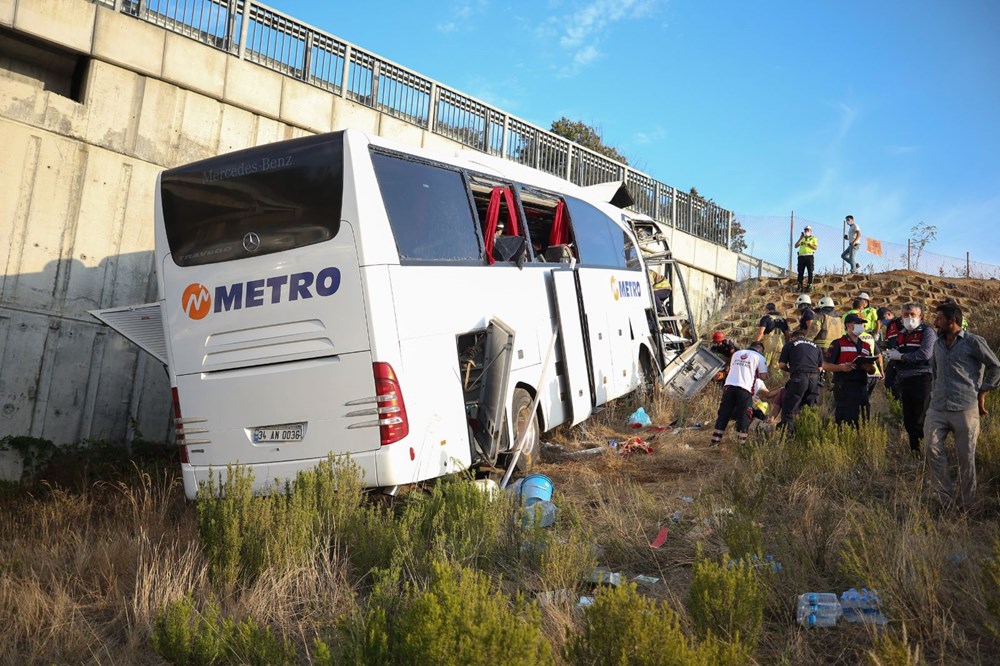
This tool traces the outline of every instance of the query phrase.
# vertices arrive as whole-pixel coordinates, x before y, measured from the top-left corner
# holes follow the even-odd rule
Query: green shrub
[[[214,604],[210,604],[203,613],[198,611],[191,596],[187,595],[177,601],[167,604],[160,612],[154,623],[152,635],[153,648],[156,653],[171,664],[196,666],[222,663],[225,647],[218,610]]]
[[[720,531],[727,548],[730,557],[736,559],[748,559],[754,556],[763,557],[764,553],[762,528],[752,516],[735,509],[732,513],[722,514],[719,519]]]
[[[251,617],[239,622],[230,617],[222,618],[215,603],[209,603],[203,612],[198,611],[190,594],[176,601],[166,604],[154,622],[152,639],[154,651],[171,664],[195,666],[221,664],[245,664],[262,666],[292,664],[297,663],[295,652],[286,640],[277,638],[267,627],[261,628]]]
[[[367,511],[363,506],[364,497],[358,467],[349,461],[330,457],[314,469],[300,472],[290,484],[275,483],[268,494],[254,496],[252,474],[242,467],[228,467],[224,480],[217,486],[214,473],[199,490],[197,510],[200,537],[212,581],[221,586],[252,582],[268,567],[280,568],[307,561],[318,544],[337,543],[343,552],[354,543],[361,551],[375,544],[384,550],[392,542],[383,535],[372,540],[369,525],[382,526],[376,511]]]
[[[340,624],[343,641],[340,663],[357,664],[373,663],[457,665],[476,663],[527,665],[553,663],[551,646],[542,634],[540,616],[536,607],[526,604],[519,598],[513,602],[497,590],[486,575],[472,569],[437,559],[430,563],[430,578],[426,589],[409,582],[402,597],[392,600],[393,579],[399,575],[399,570],[388,573],[386,589],[377,585],[366,613]],[[321,648],[320,653],[329,654],[329,650]]]
[[[510,500],[505,496],[492,498],[464,476],[440,479],[426,496],[411,496],[398,521],[397,550],[403,554],[412,554],[418,571],[426,571],[430,562],[444,555],[450,560],[464,566],[476,567],[491,561],[499,545],[499,536],[505,515],[509,518],[510,512],[503,509]]]
[[[597,593],[593,604],[585,609],[582,625],[577,632],[568,631],[563,656],[570,664],[589,665],[627,664],[641,666],[683,666],[705,664],[733,664],[746,663],[749,659],[739,642],[727,645],[714,641],[706,641],[700,646],[683,634],[678,615],[668,607],[638,593],[633,583],[616,588],[604,588]]]
[[[745,560],[728,560],[724,558],[718,563],[702,556],[700,548],[695,561],[688,601],[688,609],[700,637],[716,636],[731,642],[741,642],[754,650],[760,635],[763,620],[764,591],[752,566]]]

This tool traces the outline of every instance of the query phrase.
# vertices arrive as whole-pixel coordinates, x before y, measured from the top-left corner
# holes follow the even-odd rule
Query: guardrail
[[[660,222],[727,248],[730,244],[733,213],[709,201],[700,199],[546,130],[533,125],[252,0],[93,0],[94,2],[157,25],[395,117],[473,148],[554,174],[583,187],[616,179],[627,183],[636,201],[634,208]]]

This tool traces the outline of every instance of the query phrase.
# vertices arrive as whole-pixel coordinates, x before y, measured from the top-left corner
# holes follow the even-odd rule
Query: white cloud
[[[488,0],[461,0],[461,1],[453,3],[447,11],[448,15],[448,20],[437,25],[436,28],[439,32],[445,33],[449,33],[471,28],[476,25],[475,19],[482,14],[488,9]]]
[[[558,34],[558,44],[569,57],[568,63],[558,70],[561,76],[572,76],[602,56],[600,45],[606,31],[614,24],[621,21],[638,19],[649,15],[661,0],[589,0],[582,3],[576,2],[564,7],[560,3],[554,7],[565,11],[559,15],[550,17],[537,31],[539,37],[552,37]]]
[[[667,137],[667,132],[663,127],[657,126],[647,131],[639,131],[634,133],[632,137],[632,142],[637,145],[648,145],[662,140]]]

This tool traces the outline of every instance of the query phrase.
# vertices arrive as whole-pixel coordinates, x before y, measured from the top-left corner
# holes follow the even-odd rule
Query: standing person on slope
[[[927,465],[930,471],[930,484],[946,507],[972,508],[976,489],[975,451],[980,427],[980,417],[988,414],[985,405],[985,394],[1000,385],[1000,362],[982,337],[962,330],[962,310],[954,303],[943,303],[936,308],[934,323],[938,336],[932,356],[933,381],[929,407],[925,417],[924,432]],[[958,461],[960,490],[957,497],[953,494],[950,469],[944,447],[948,431],[953,433]]]
[[[845,221],[847,224],[847,233],[843,236],[847,243],[847,247],[841,255],[842,260],[848,264],[848,272],[854,271],[855,272],[860,269],[860,264],[856,262],[856,253],[860,246],[860,240],[861,236],[860,227],[856,224],[852,215],[847,215]]]
[[[804,274],[808,271],[808,290],[811,290],[813,282],[815,252],[817,251],[818,245],[818,239],[812,235],[811,227],[807,225],[804,228],[799,238],[793,246],[798,249],[798,291],[803,292],[803,282]]]

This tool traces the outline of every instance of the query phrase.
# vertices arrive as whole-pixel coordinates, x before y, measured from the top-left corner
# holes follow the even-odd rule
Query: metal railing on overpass
[[[582,186],[617,180],[626,182],[636,201],[634,209],[681,231],[729,248],[733,213],[709,201],[688,194],[596,152],[518,118],[252,0],[92,0],[104,5],[323,89],[473,148],[554,174]]]

